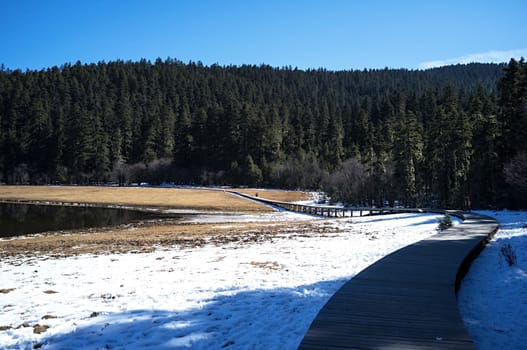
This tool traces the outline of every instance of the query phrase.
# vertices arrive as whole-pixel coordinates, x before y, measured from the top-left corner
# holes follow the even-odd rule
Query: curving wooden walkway
[[[498,224],[494,219],[484,216],[466,213],[453,213],[465,219],[463,223],[393,253],[380,260],[364,270],[344,285],[328,302],[318,314],[301,343],[299,349],[399,349],[403,350],[422,349],[475,349],[474,343],[466,331],[457,306],[456,292],[463,277],[471,263],[498,228]]]
[[[299,346],[300,350],[340,349],[419,350],[458,349],[463,350],[476,348],[466,330],[457,306],[457,290],[471,263],[498,229],[498,223],[493,218],[466,212],[447,211],[452,215],[462,218],[463,223],[390,254],[362,271],[337,291],[318,314]],[[339,211],[319,210],[306,206],[267,200],[233,192],[238,195],[289,210],[312,213],[318,215],[339,216]],[[361,216],[363,211],[369,214],[386,214],[392,212],[423,212],[446,213],[442,210],[380,208],[382,209],[361,208]],[[346,210],[353,210],[345,208],[341,216],[346,216]]]

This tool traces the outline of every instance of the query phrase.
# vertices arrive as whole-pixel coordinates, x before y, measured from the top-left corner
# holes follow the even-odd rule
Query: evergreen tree
[[[397,189],[397,195],[405,204],[413,207],[417,205],[417,200],[419,195],[420,183],[419,174],[421,163],[423,160],[423,150],[424,146],[422,125],[418,121],[416,117],[411,111],[406,114],[397,116],[394,128],[393,156],[394,160],[394,182]]]
[[[526,150],[525,141],[527,134],[527,113],[526,109],[527,103],[527,64],[523,58],[519,61],[511,59],[507,68],[505,68],[505,75],[499,84],[499,94],[501,110],[499,114],[504,141],[502,156],[509,159],[521,150]]]
[[[516,169],[525,147],[527,74],[525,60],[511,61],[503,74],[504,65],[484,64],[461,65],[422,71],[392,70],[344,71],[338,72],[257,66],[225,67],[158,59],[153,63],[147,61],[65,65],[41,71],[11,71],[0,68],[0,182],[105,182],[114,174],[121,173],[122,182],[159,181],[166,179],[183,183],[282,184],[290,188],[319,186],[333,183],[331,191],[337,194],[347,166],[365,176],[357,201],[405,200],[409,202],[457,207],[465,195],[473,195],[476,204],[506,204],[512,196],[515,181],[506,183],[503,168]],[[353,186],[341,185],[343,192],[351,193]]]
[[[463,200],[467,193],[467,182],[472,152],[472,131],[466,113],[458,110],[458,98],[452,86],[445,88],[442,102],[438,107],[430,127],[428,155],[428,168],[432,173],[432,189],[441,206],[457,208],[462,207]]]
[[[253,187],[258,186],[260,185],[263,179],[261,169],[255,164],[251,155],[248,155],[245,161],[245,167],[246,169],[244,179],[240,180],[244,183],[248,185]]]

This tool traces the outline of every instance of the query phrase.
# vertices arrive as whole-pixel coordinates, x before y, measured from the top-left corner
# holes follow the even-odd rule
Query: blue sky
[[[339,70],[374,68],[424,68],[446,64],[474,62],[506,62],[512,57],[527,56],[527,0],[436,1],[418,0],[413,1],[359,0],[128,0],[67,0],[0,0],[0,63],[11,69],[41,69],[79,60],[84,63],[115,60],[164,59],[169,57],[185,61],[201,61],[207,65],[217,63],[221,65],[266,64],[277,67],[320,68]]]

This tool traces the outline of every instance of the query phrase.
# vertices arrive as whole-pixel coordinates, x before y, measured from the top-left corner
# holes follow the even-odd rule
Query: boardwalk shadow
[[[291,288],[284,288],[238,292],[220,291],[218,295],[208,300],[204,300],[194,307],[182,311],[160,310],[132,310],[119,313],[87,315],[73,332],[51,335],[43,338],[37,345],[42,349],[178,349],[183,348],[202,349],[241,348],[270,349],[296,349],[319,310],[331,296],[347,280],[333,280]],[[34,344],[27,344],[30,349]]]

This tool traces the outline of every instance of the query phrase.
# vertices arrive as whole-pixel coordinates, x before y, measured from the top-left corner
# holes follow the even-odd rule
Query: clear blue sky
[[[453,63],[475,61],[508,61],[511,56],[527,56],[527,0],[521,0],[431,0],[399,1],[365,0],[71,0],[0,0],[0,62],[10,69],[40,69],[78,60],[84,63],[115,60],[164,59],[169,57],[185,61],[201,61],[207,65],[217,63],[221,65],[266,64],[279,67],[290,66],[302,69],[322,67],[331,70],[374,68],[421,68]]]

